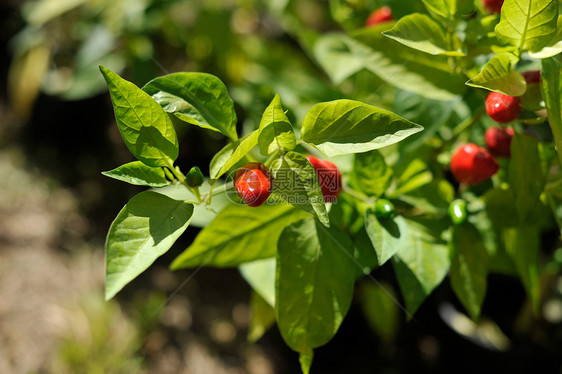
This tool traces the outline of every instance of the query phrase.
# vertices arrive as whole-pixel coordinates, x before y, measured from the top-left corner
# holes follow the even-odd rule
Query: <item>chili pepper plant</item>
[[[190,224],[202,228],[196,238],[170,265],[171,270],[201,267],[237,267],[254,290],[252,305],[254,317],[276,323],[286,344],[299,353],[302,372],[310,372],[314,349],[332,340],[351,305],[356,285],[378,267],[392,267],[401,292],[396,302],[402,304],[409,320],[437,286],[447,281],[469,317],[477,322],[481,314],[490,272],[519,277],[536,316],[541,304],[540,282],[550,270],[546,266],[561,241],[542,241],[544,232],[560,233],[562,225],[562,42],[558,0],[504,0],[500,14],[490,14],[480,2],[423,0],[424,12],[393,12],[395,19],[362,27],[317,35],[313,44],[307,44],[311,55],[337,88],[358,74],[395,87],[402,99],[389,106],[346,97],[316,104],[298,121],[291,121],[281,95],[272,96],[255,131],[240,134],[233,100],[219,77],[201,72],[179,72],[155,78],[140,88],[102,66],[123,141],[137,160],[103,173],[112,178],[149,188],[127,202],[110,227],[106,244],[106,299],[110,299],[169,249]],[[225,137],[226,145],[205,165],[195,165],[186,173],[177,166],[179,146],[175,126],[197,126]],[[422,101],[429,115],[411,116],[407,110],[393,110],[411,98]],[[509,127],[509,137],[484,136],[487,127]],[[486,113],[487,96],[501,97],[489,119]],[[537,80],[527,82],[522,74],[532,69]],[[504,103],[517,105],[498,116]]]

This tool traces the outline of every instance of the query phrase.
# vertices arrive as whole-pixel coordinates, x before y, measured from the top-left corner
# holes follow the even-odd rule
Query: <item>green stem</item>
[[[343,186],[343,191],[356,198],[371,205],[374,204],[374,200],[359,193],[353,189],[346,185]]]
[[[280,154],[280,150],[278,149],[265,161],[264,165],[269,168],[274,160],[278,158]]]

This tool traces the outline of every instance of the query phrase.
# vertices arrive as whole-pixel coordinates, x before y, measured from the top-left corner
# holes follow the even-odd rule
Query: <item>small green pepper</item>
[[[382,219],[386,219],[391,218],[394,214],[394,205],[388,200],[383,198],[376,200],[375,207],[375,214],[377,218]]]
[[[460,225],[466,221],[468,215],[466,207],[466,201],[461,199],[457,199],[452,202],[449,207],[449,214],[452,221],[454,225]]]
[[[199,168],[195,166],[187,173],[185,181],[191,187],[197,187],[201,186],[204,182],[204,177],[202,173]]]

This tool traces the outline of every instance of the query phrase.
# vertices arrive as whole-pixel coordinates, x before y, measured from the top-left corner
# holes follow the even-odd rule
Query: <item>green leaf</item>
[[[173,261],[170,269],[174,270],[202,265],[220,267],[230,267],[237,266],[243,263],[274,256],[276,252],[276,243],[283,228],[289,224],[308,215],[288,205],[271,205],[265,204],[257,208],[235,205],[229,206],[220,212],[212,222],[200,232],[191,245]]]
[[[420,188],[425,185],[429,184],[433,180],[433,176],[428,167],[422,160],[416,158],[407,164],[405,169],[403,171],[399,170],[395,170],[395,174],[399,176],[396,182],[396,188],[391,192],[386,194],[389,197],[397,197]]]
[[[272,307],[275,305],[275,276],[276,262],[275,258],[268,258],[251,262],[247,262],[239,266],[240,272],[245,280],[249,283],[253,290],[257,293]]]
[[[452,19],[456,12],[456,0],[422,0],[427,10],[433,13],[446,19]]]
[[[139,161],[135,161],[119,166],[119,167],[109,171],[102,172],[102,174],[108,177],[123,181],[134,185],[138,185],[154,187],[161,187],[169,185],[171,182],[167,180],[163,169],[159,167],[150,167]]]
[[[364,316],[371,327],[381,338],[385,342],[392,342],[398,331],[399,321],[399,311],[395,295],[390,284],[382,283],[378,284],[368,281],[361,284],[359,288],[359,295]]]
[[[562,16],[559,14],[557,24],[557,30],[556,35],[552,38],[550,42],[540,50],[536,52],[530,52],[529,55],[533,58],[539,59],[543,59],[555,56],[562,52]]]
[[[299,153],[293,152],[289,152],[281,158],[276,160],[271,167],[275,179],[274,188],[274,192],[284,200],[297,207],[305,211],[316,215],[325,226],[330,226],[329,218],[319,181],[315,170],[308,160],[304,156]]]
[[[411,135],[423,130],[422,126],[413,123],[391,112],[360,102],[349,100],[336,100],[331,102],[321,103],[313,106],[304,118],[301,133],[302,140],[317,147],[322,152],[330,157],[338,155],[363,152],[384,147],[395,143]]]
[[[541,80],[542,94],[545,102],[548,114],[549,124],[553,134],[555,145],[561,165],[562,165],[562,64],[559,59],[555,58],[542,59]]]
[[[233,140],[237,140],[236,125],[237,120],[233,102],[229,96],[225,85],[215,76],[204,73],[190,73],[183,72],[171,74],[156,78],[146,84],[143,89],[162,105],[167,112],[173,113],[180,119],[192,124],[219,132]]]
[[[314,355],[312,350],[307,350],[303,352],[300,352],[299,357],[299,362],[301,366],[301,371],[305,374],[309,374],[311,365],[312,365]]]
[[[423,211],[428,214],[432,214],[436,215],[443,214],[448,210],[449,206],[455,195],[455,191],[451,184],[445,180],[442,179],[438,180],[434,180],[415,189],[399,196],[400,200],[413,206],[417,210]]]
[[[456,16],[464,14],[471,12],[474,8],[474,4],[472,1],[460,0],[421,0],[424,4],[428,11],[436,15],[444,18],[448,20],[452,20]]]
[[[210,175],[211,179],[217,179],[233,167],[245,157],[258,143],[258,139],[260,134],[259,130],[255,130],[255,131],[236,142],[227,144],[224,148],[215,155],[211,161],[210,166]]]
[[[508,176],[510,187],[513,192],[516,207],[520,222],[524,221],[530,212],[532,212],[539,203],[539,199],[544,187],[544,179],[541,167],[541,162],[538,149],[538,142],[534,137],[520,134],[515,134],[511,142],[511,160],[509,165]]]
[[[356,271],[356,277],[358,278],[362,276],[367,275],[375,268],[378,266],[378,257],[373,245],[365,228],[364,225],[353,238],[354,247],[355,249],[354,253],[355,261],[357,266]]]
[[[259,140],[258,141],[261,154],[265,156],[269,155],[279,150],[283,153],[294,150],[296,146],[296,138],[291,124],[282,108],[279,95],[276,95],[265,111],[262,117],[259,128],[260,130]]]
[[[210,175],[211,179],[217,179],[229,170],[239,162],[258,144],[259,130],[256,130],[235,143],[230,143],[227,145],[212,158],[210,165]]]
[[[378,265],[381,266],[396,254],[406,243],[407,238],[404,234],[408,229],[407,223],[403,217],[398,216],[393,219],[379,219],[376,217],[374,209],[367,209],[365,216],[365,228],[377,255]]]
[[[161,107],[147,94],[133,84],[123,79],[103,66],[99,67],[107,83],[113,104],[117,123],[125,144],[136,158],[148,166],[157,167],[171,165],[178,155],[178,142],[175,130],[170,119]]]
[[[496,55],[485,65],[480,73],[465,83],[470,86],[487,89],[511,96],[520,96],[524,94],[526,89],[526,85],[525,80],[520,73],[512,68],[518,61],[517,57],[510,53],[505,52]]]
[[[188,225],[193,212],[193,205],[184,202],[171,199],[161,194],[151,191],[146,191],[140,193],[131,199],[120,212],[111,225],[106,242],[106,285],[105,296],[106,300],[110,299],[127,284],[149,267],[158,257],[167,252],[180,235],[184,232]]]
[[[502,7],[500,22],[496,25],[495,30],[497,39],[502,43],[512,45],[516,47],[521,51],[529,50],[534,52],[538,51],[548,44],[555,34],[556,30],[558,14],[558,0],[505,0]]]
[[[411,91],[428,98],[439,100],[452,100],[465,91],[464,81],[450,70],[446,56],[433,56],[407,47],[381,34],[388,29],[388,25],[382,24],[356,31],[352,37],[342,34],[334,33],[322,35],[314,46],[314,55],[317,61],[336,85],[364,68],[376,75],[388,84],[406,90]]]
[[[353,167],[350,177],[350,184],[356,189],[369,196],[380,196],[385,193],[390,184],[393,175],[393,171],[386,163],[384,158],[380,152],[375,150],[369,152],[361,153],[355,155]]]
[[[539,259],[540,233],[536,226],[528,224],[524,224],[519,227],[505,230],[504,236],[506,243],[506,249],[513,260],[527,294],[533,307],[534,313],[538,316],[540,301],[539,266]]]
[[[247,337],[249,342],[255,342],[260,339],[263,335],[275,322],[275,311],[270,304],[268,304],[257,292],[252,292],[250,300],[250,318]]]
[[[425,299],[443,280],[450,268],[449,251],[447,246],[438,238],[424,225],[407,219],[404,231],[401,227],[400,235],[403,244],[393,258],[393,263],[396,275],[406,306],[410,318],[415,312]]]
[[[402,17],[389,31],[383,32],[383,35],[395,40],[404,45],[417,50],[434,55],[460,56],[464,56],[464,52],[449,49],[447,38],[443,29],[438,23],[428,16],[420,13],[414,13]]]
[[[461,225],[456,225],[452,227],[452,235],[450,243],[451,251],[451,262],[450,277],[453,290],[473,320],[478,320],[486,292],[487,279],[487,252],[479,232],[472,224],[465,222]]]
[[[484,200],[486,204],[486,210],[489,218],[497,228],[517,227],[519,223],[518,214],[512,189],[508,188],[494,188],[488,190],[484,195]]]
[[[303,353],[311,353],[313,348],[326,344],[336,333],[351,303],[355,276],[355,265],[349,252],[353,245],[347,235],[335,228],[326,228],[311,218],[306,218],[292,224],[285,228],[279,239],[277,257],[276,288],[276,312],[279,329],[285,341],[293,350]]]

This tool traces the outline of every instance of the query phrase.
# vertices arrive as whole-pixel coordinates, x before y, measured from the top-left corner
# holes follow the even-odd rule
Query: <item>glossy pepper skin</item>
[[[495,121],[499,123],[507,123],[517,119],[520,113],[521,113],[522,107],[520,98],[506,95],[496,92],[491,92],[488,96],[485,103],[487,114]]]
[[[465,222],[468,216],[466,206],[466,201],[460,199],[456,199],[450,203],[449,210],[448,210],[451,220],[454,225],[460,225]]]
[[[234,181],[234,186],[237,193],[248,206],[257,207],[263,204],[270,195],[273,189],[273,177],[265,165],[257,162],[251,162],[238,169],[235,174]]]
[[[485,133],[485,138],[486,146],[492,155],[499,157],[509,158],[511,156],[510,149],[511,140],[515,133],[513,128],[502,128],[494,126],[487,129]]]
[[[482,3],[486,10],[491,14],[500,14],[502,5],[503,5],[504,0],[482,0]]]
[[[392,13],[391,8],[387,6],[384,6],[372,12],[365,22],[365,26],[368,27],[373,26],[380,23],[394,20]]]
[[[388,200],[383,198],[376,200],[375,207],[375,214],[377,218],[382,219],[386,219],[391,218],[394,214],[394,205]]]
[[[488,179],[498,171],[499,167],[497,160],[484,148],[472,143],[468,143],[458,148],[451,159],[451,170],[457,181],[469,185],[476,185]]]
[[[320,159],[310,155],[305,157],[312,164],[317,174],[325,202],[335,202],[342,189],[342,181],[341,174],[336,165],[329,161]]]

